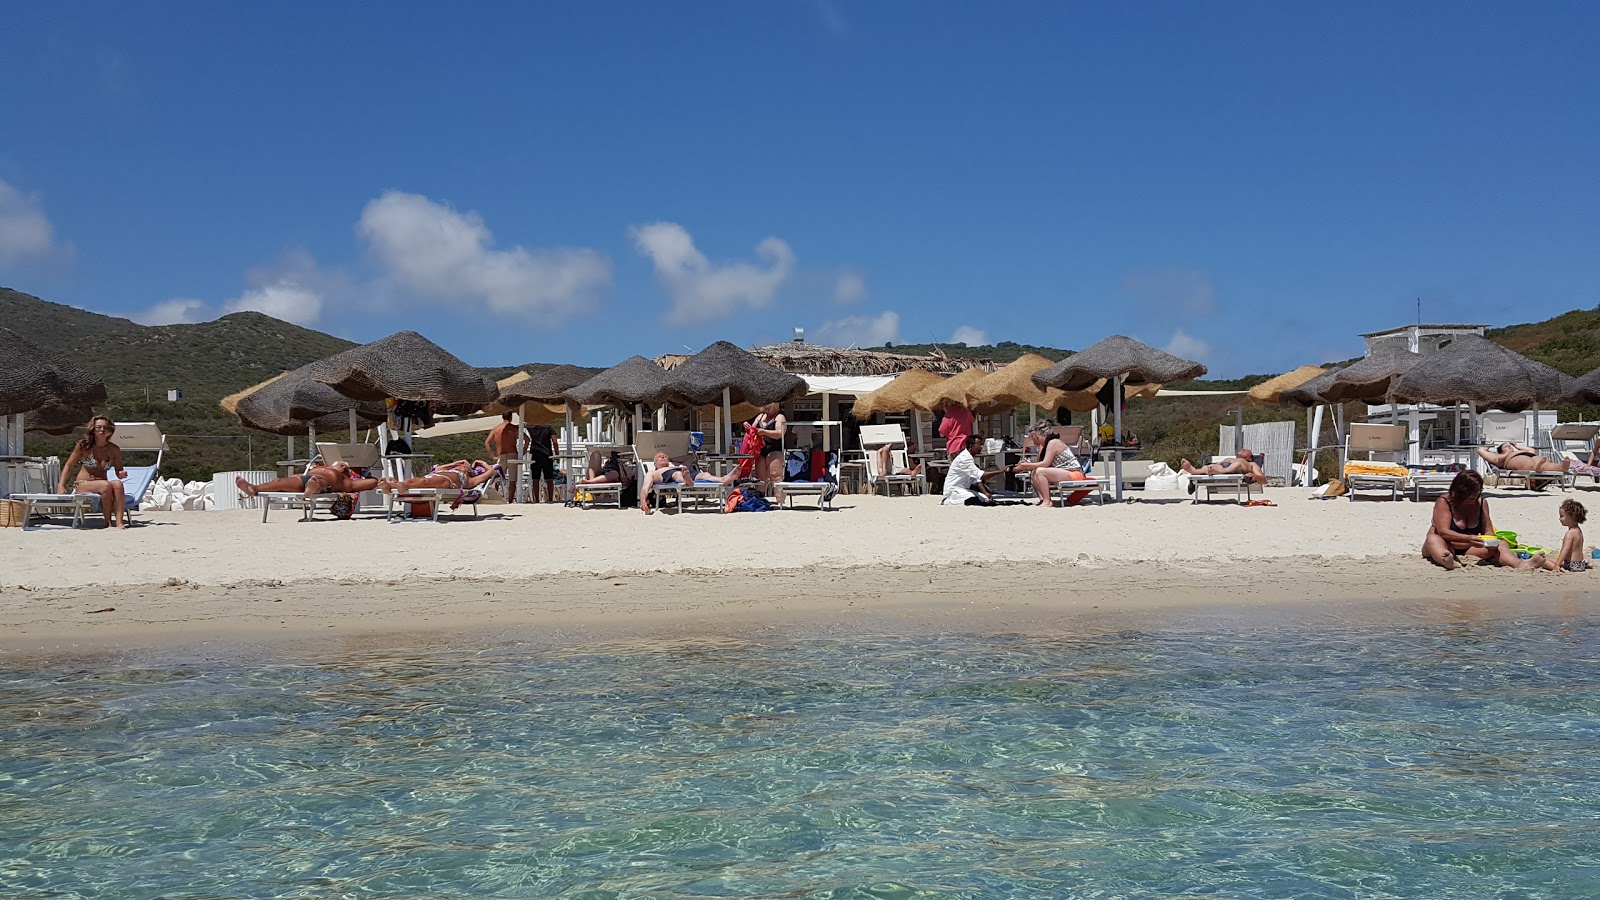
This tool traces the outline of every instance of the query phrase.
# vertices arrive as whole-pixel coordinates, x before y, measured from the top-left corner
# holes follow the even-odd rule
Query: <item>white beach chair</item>
[[[571,504],[579,508],[590,509],[602,503],[612,504],[621,509],[622,503],[623,483],[606,483],[586,485],[575,484],[579,473],[575,465],[573,471],[567,472],[574,502]],[[613,451],[619,451],[619,462],[624,480],[628,477],[628,471],[632,465],[633,448],[625,445],[590,444],[586,449],[600,452],[603,458]]]
[[[125,501],[130,523],[142,500],[157,477],[166,448],[166,437],[155,423],[139,423],[129,422],[118,424],[112,440],[125,453],[155,453],[155,464],[146,466],[124,465],[128,477],[124,481]],[[35,513],[41,510],[63,511],[71,515],[73,527],[82,527],[86,514],[100,512],[100,499],[98,495],[88,494],[31,493],[13,495],[11,499],[24,501],[24,521],[28,522]],[[76,473],[69,473],[69,477],[76,477]]]
[[[639,488],[642,493],[647,475],[655,469],[654,460],[657,453],[665,453],[675,466],[693,464],[693,455],[689,448],[691,432],[658,431],[654,432],[638,432],[635,437],[634,452],[637,463],[637,476]],[[685,499],[689,500],[693,509],[708,501],[713,503],[717,512],[726,512],[726,501],[731,488],[721,483],[696,483],[691,485],[678,482],[656,484],[651,489],[651,504],[656,507],[659,498],[674,498],[679,512],[683,512]]]
[[[832,460],[827,463],[827,472],[821,481],[786,480],[775,485],[780,504],[784,504],[792,509],[794,498],[798,496],[812,496],[816,498],[818,510],[831,510],[832,498],[838,493],[838,477],[839,465],[836,453],[830,452],[826,455]],[[792,450],[785,454],[786,475],[791,468],[796,454],[804,456],[799,465],[808,467],[810,463],[810,451]]]
[[[1597,434],[1600,434],[1600,425],[1568,423],[1555,425],[1549,432],[1550,442],[1557,460],[1569,460],[1576,464],[1587,464]],[[1600,476],[1584,474],[1569,471],[1567,485],[1575,487],[1577,477],[1587,477],[1595,484],[1600,485]]]
[[[1211,502],[1213,493],[1222,493],[1231,494],[1236,502],[1243,503],[1250,502],[1253,496],[1253,492],[1260,489],[1260,485],[1252,478],[1246,475],[1222,474],[1224,475],[1188,475],[1192,503]]]
[[[860,432],[860,440],[864,457],[869,492],[874,491],[879,485],[883,486],[885,495],[889,495],[892,487],[899,486],[914,494],[926,494],[927,486],[924,469],[919,469],[916,475],[899,474],[887,475],[879,471],[877,450],[886,445],[891,447],[891,464],[897,474],[910,467],[905,434],[899,425],[862,425]]]
[[[1403,466],[1409,441],[1407,427],[1403,425],[1367,423],[1354,423],[1349,426],[1344,447],[1342,466],[1347,466],[1355,453],[1365,453],[1368,461],[1385,462]],[[1355,474],[1344,471],[1343,476],[1352,500],[1357,490],[1389,490],[1391,500],[1398,500],[1408,481],[1408,476],[1372,473]],[[1389,459],[1378,459],[1379,454],[1386,455]]]
[[[1107,495],[1111,490],[1111,479],[1107,477],[1091,477],[1085,480],[1079,481],[1067,480],[1055,483],[1052,487],[1051,498],[1053,502],[1058,502],[1064,505],[1072,494],[1082,491],[1090,491],[1097,504],[1103,506]]]
[[[481,496],[481,491],[463,491],[452,488],[413,488],[406,491],[386,494],[387,502],[386,518],[389,522],[420,521],[423,517],[412,515],[417,504],[431,504],[428,521],[438,523],[442,507],[459,501],[461,505],[470,506],[473,519],[478,517],[477,503]],[[385,478],[399,482],[413,478],[413,463],[431,461],[431,454],[416,453],[402,454],[381,453],[379,457]],[[378,430],[380,446],[387,447],[390,441],[398,437],[386,424],[381,424]]]

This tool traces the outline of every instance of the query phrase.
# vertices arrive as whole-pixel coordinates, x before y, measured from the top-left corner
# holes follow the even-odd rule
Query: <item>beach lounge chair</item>
[[[386,494],[387,500],[386,518],[390,523],[409,520],[417,521],[423,518],[412,514],[418,504],[430,504],[427,520],[437,523],[443,506],[450,504],[470,506],[473,519],[478,517],[477,505],[483,494],[478,490],[463,491],[451,488],[414,488],[406,491]],[[413,464],[419,462],[425,463],[432,460],[431,454],[411,453],[392,454],[384,453],[378,456],[386,479],[402,482],[413,477]],[[397,436],[384,424],[379,426],[379,444],[386,448]]]
[[[1231,494],[1236,502],[1243,503],[1250,502],[1255,491],[1260,489],[1260,485],[1252,478],[1246,475],[1222,474],[1224,475],[1191,475],[1187,476],[1191,489],[1192,503],[1211,502],[1213,493],[1222,493]],[[1205,463],[1210,464],[1215,458],[1206,458]]]
[[[113,440],[124,453],[155,453],[155,464],[146,466],[124,465],[128,477],[124,481],[125,502],[131,524],[141,501],[157,477],[166,446],[165,436],[155,423],[118,423]],[[99,495],[88,494],[30,493],[13,495],[11,499],[24,501],[24,522],[30,521],[34,513],[46,510],[62,511],[71,515],[73,527],[82,527],[86,514],[101,512]],[[75,478],[77,473],[68,473],[70,478]]]
[[[1104,506],[1106,496],[1111,490],[1111,477],[1091,477],[1081,481],[1066,480],[1055,483],[1052,487],[1051,495],[1052,501],[1058,501],[1064,504],[1073,494],[1083,491],[1091,492],[1098,505]]]
[[[916,475],[897,474],[886,475],[878,471],[877,450],[886,445],[891,446],[891,461],[893,469],[898,472],[909,468],[906,437],[901,427],[897,425],[862,425],[860,432],[860,439],[864,456],[869,493],[881,485],[887,497],[892,487],[899,486],[914,494],[926,494],[928,489],[924,469],[919,469]]]
[[[1404,458],[1408,445],[1408,431],[1406,426],[1393,424],[1352,423],[1347,431],[1343,455],[1343,477],[1352,500],[1358,490],[1390,491],[1390,500],[1398,500],[1403,490],[1407,487],[1408,473],[1404,466]],[[1366,460],[1354,459],[1353,454],[1366,453]],[[1389,456],[1387,460],[1376,459],[1379,454]]]
[[[1571,460],[1574,464],[1574,468],[1579,464],[1587,464],[1597,434],[1600,434],[1600,425],[1580,424],[1557,424],[1549,432],[1551,447],[1558,460]],[[1600,485],[1600,476],[1570,470],[1567,485],[1575,487],[1577,477],[1587,477],[1595,484]]]
[[[1496,448],[1507,442],[1526,443],[1527,438],[1525,419],[1521,413],[1487,412],[1482,415],[1480,429],[1483,446]],[[1568,474],[1561,472],[1531,472],[1505,469],[1483,461],[1486,473],[1492,475],[1497,488],[1520,488],[1530,490],[1542,490],[1552,484],[1558,484],[1564,487],[1570,487]]]
[[[839,463],[836,452],[823,453],[822,470],[818,479],[809,479],[813,463],[811,451],[791,450],[786,453],[786,471],[785,480],[774,485],[781,503],[792,509],[795,496],[815,496],[818,510],[831,510],[832,499],[838,492]]]
[[[665,453],[674,464],[685,464],[692,461],[691,432],[658,431],[637,433],[634,452],[637,463],[637,478],[641,492],[647,475],[654,470],[654,458],[659,453]],[[653,485],[650,498],[652,506],[664,506],[659,501],[669,498],[674,499],[679,512],[683,511],[686,498],[695,508],[710,502],[718,512],[725,512],[730,487],[719,483],[698,483],[688,485],[678,482]]]
[[[355,473],[364,474],[380,469],[380,454],[377,444],[343,444],[318,442],[311,464],[331,465],[338,462],[345,462]],[[299,509],[302,514],[302,521],[312,521],[316,510],[329,508],[341,494],[337,493],[316,494],[308,497],[301,492],[264,492],[257,492],[255,499],[262,509],[262,523],[267,522],[271,509]],[[362,496],[362,501],[373,502],[372,491]]]
[[[603,503],[613,505],[620,509],[622,504],[623,483],[608,483],[585,485],[578,485],[574,483],[579,474],[579,464],[575,464],[572,471],[567,473],[572,490],[573,504],[579,508],[592,508]],[[619,461],[626,477],[627,470],[634,465],[632,458],[633,448],[623,445],[591,444],[584,449],[592,451],[599,451],[604,457],[614,450],[619,451]]]

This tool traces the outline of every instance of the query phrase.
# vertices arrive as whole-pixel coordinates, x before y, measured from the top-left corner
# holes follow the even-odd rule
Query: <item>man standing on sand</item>
[[[518,429],[513,422],[513,412],[507,411],[502,414],[502,423],[492,429],[485,440],[485,447],[489,458],[497,460],[502,469],[506,474],[510,487],[507,492],[507,502],[516,503],[516,499],[520,461],[517,452]]]
[[[559,446],[554,430],[548,425],[533,425],[526,428],[529,440],[528,449],[531,469],[530,476],[531,503],[541,503],[541,481],[548,489],[549,502],[557,502],[555,483],[555,473],[554,458],[559,452]]]

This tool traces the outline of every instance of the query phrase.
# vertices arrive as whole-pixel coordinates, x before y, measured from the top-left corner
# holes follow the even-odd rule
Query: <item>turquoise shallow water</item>
[[[530,646],[245,665],[102,662],[90,668],[0,671],[0,895],[10,898],[403,897],[1592,897],[1600,894],[1600,712],[1594,618],[1580,617],[1431,627],[1268,629],[1246,634],[1124,633],[1094,638],[928,637],[611,646],[565,652]]]

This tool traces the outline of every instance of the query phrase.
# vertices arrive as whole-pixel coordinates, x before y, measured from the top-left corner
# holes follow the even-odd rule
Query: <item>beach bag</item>
[[[385,455],[399,455],[410,454],[413,452],[409,443],[403,438],[393,438],[387,444],[385,450]]]
[[[358,495],[343,493],[336,496],[329,505],[329,512],[335,519],[346,520],[351,519],[358,506],[359,500]]]
[[[1342,496],[1348,493],[1348,487],[1344,481],[1340,479],[1331,479],[1328,483],[1325,490],[1321,496],[1328,497],[1335,497]]]

